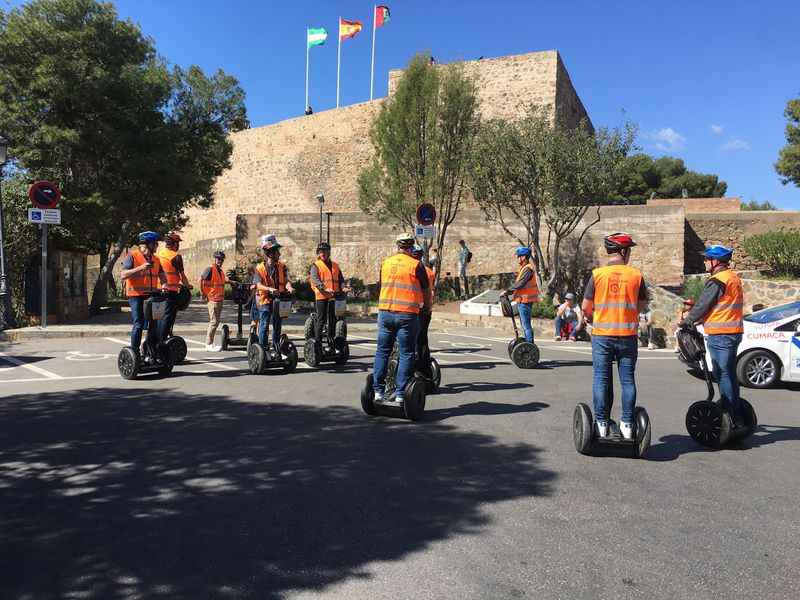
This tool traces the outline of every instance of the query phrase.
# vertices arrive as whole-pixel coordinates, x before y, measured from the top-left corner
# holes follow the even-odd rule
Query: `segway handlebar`
[[[685,362],[690,364],[694,363],[698,363],[702,371],[707,384],[708,394],[707,401],[713,401],[715,394],[712,377],[708,369],[706,361],[706,348],[703,335],[695,328],[690,328],[682,327],[676,334],[679,350]]]

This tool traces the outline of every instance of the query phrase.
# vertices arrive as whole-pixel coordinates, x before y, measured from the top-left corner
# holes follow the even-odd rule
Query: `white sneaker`
[[[213,345],[208,345],[208,343],[205,347],[205,351],[208,352],[212,352],[214,347]]]
[[[382,402],[383,398],[383,393],[378,391],[375,391],[374,394],[374,401],[378,402]]]
[[[656,349],[655,345],[653,343],[649,343],[647,347],[649,350],[653,350]]]
[[[404,397],[401,395],[396,395],[395,398],[395,403],[398,405],[403,405],[404,401]]]
[[[597,435],[602,438],[608,437],[609,429],[608,423],[601,423],[597,422],[596,425],[597,431]]]
[[[222,350],[221,346],[217,345],[212,345],[209,351],[212,352],[221,352]]]
[[[633,439],[633,423],[628,423],[621,421],[619,426],[621,434],[623,438],[628,440]]]

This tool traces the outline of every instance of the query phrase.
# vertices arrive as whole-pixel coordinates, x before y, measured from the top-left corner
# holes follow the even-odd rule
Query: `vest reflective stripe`
[[[526,264],[521,267],[516,277],[515,281],[520,281],[525,273],[526,270],[530,270],[532,275],[527,284],[522,288],[513,292],[513,299],[519,303],[531,303],[539,301],[539,292],[536,280],[535,274],[530,264]]]
[[[378,309],[383,310],[418,314],[424,301],[421,286],[416,276],[416,271],[419,261],[401,252],[383,261],[381,269],[381,286]]]
[[[743,293],[741,281],[737,274],[729,269],[726,269],[711,277],[725,285],[725,289],[718,302],[707,315],[703,324],[704,330],[711,335],[734,334],[743,333]]]
[[[331,269],[319,258],[315,263],[319,276],[325,288],[331,289],[338,293],[341,289],[340,286],[340,270],[337,262],[331,261]],[[333,298],[333,294],[323,292],[312,284],[316,300],[325,300]]]
[[[161,261],[161,265],[167,280],[167,290],[176,292],[180,290],[181,279],[180,274],[174,267],[171,261],[180,254],[176,251],[166,248],[162,248],[158,251],[157,255]]]
[[[160,260],[154,257],[150,270],[140,272],[126,279],[126,297],[146,296],[156,292],[160,284],[158,275],[161,270]],[[146,263],[145,257],[137,250],[133,250],[130,254],[132,258],[134,268]]]
[[[256,272],[259,276],[262,285],[269,287],[276,288],[279,293],[285,292],[287,278],[286,265],[281,262],[277,262],[277,282],[272,281],[265,263],[261,261],[256,268]],[[270,294],[262,290],[257,290],[256,298],[258,305],[262,305],[271,304]]]
[[[592,274],[595,289],[594,300],[593,326],[592,335],[625,337],[637,335],[638,327],[638,298],[643,279],[641,273],[638,269],[625,265],[610,265],[594,269]]]
[[[224,296],[225,276],[223,272],[214,264],[210,266],[211,280],[201,280],[201,291],[210,301],[219,302],[224,300]]]

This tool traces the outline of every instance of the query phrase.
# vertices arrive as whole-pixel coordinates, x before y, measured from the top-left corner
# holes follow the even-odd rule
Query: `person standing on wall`
[[[680,324],[681,328],[692,328],[698,323],[702,322],[712,365],[712,373],[719,386],[723,404],[726,406],[735,423],[742,424],[742,412],[739,391],[739,384],[736,373],[738,347],[742,340],[744,295],[740,278],[730,267],[733,252],[731,248],[719,245],[712,245],[703,251],[705,269],[710,275],[699,298]]]
[[[636,400],[635,368],[638,355],[638,315],[647,309],[648,300],[646,286],[642,273],[637,269],[628,265],[631,255],[631,248],[637,245],[627,233],[614,233],[604,238],[604,246],[609,257],[607,266],[594,269],[585,289],[582,307],[585,317],[593,320],[592,343],[593,380],[592,389],[594,412],[598,436],[608,437],[612,393],[612,364],[617,362],[622,392],[622,414],[620,422],[620,432],[625,439],[633,439],[633,416]]]
[[[329,336],[333,339],[336,322],[335,309],[335,295],[340,292],[347,292],[351,290],[344,283],[344,277],[338,264],[330,259],[331,247],[328,242],[320,242],[317,247],[317,259],[310,268],[309,280],[315,295],[315,312],[316,316],[315,329],[315,341],[317,352],[321,354],[323,338],[323,328],[327,322]]]
[[[467,246],[464,240],[459,240],[458,267],[459,278],[463,287],[463,299],[469,299],[469,289],[467,275],[467,264],[471,262],[472,258],[472,253]]]
[[[222,347],[213,345],[216,330],[220,322],[224,300],[224,286],[231,282],[222,269],[225,258],[225,253],[217,250],[214,254],[214,262],[201,273],[199,284],[202,296],[207,300],[208,305],[209,323],[206,336],[206,351],[220,351]]]
[[[125,282],[126,295],[131,309],[132,327],[130,337],[132,350],[138,355],[140,350],[142,332],[145,326],[144,311],[144,303],[147,298],[167,286],[167,281],[160,261],[155,255],[160,235],[151,231],[146,231],[139,234],[138,239],[138,249],[132,249],[126,258],[122,261],[121,280]],[[156,341],[156,333],[153,327],[148,325],[148,341],[153,348]]]
[[[521,327],[526,341],[530,343],[534,343],[534,334],[531,324],[533,304],[539,301],[539,292],[535,272],[535,265],[531,251],[528,247],[518,247],[515,252],[518,261],[519,267],[515,282],[509,289],[505,290],[504,295],[510,295],[517,304]]]
[[[405,387],[413,371],[416,343],[419,330],[419,315],[421,311],[430,311],[432,297],[428,275],[422,263],[411,255],[415,238],[409,234],[401,234],[396,237],[397,253],[383,261],[380,273],[380,290],[378,312],[378,331],[377,346],[373,369],[375,399],[380,402],[383,398],[389,359],[396,339],[399,346],[399,363],[396,375],[396,403],[402,404]]]
[[[175,321],[177,311],[176,307],[178,293],[182,285],[189,290],[193,289],[185,275],[182,257],[178,252],[182,238],[175,232],[170,232],[165,238],[165,247],[158,251],[157,255],[167,280],[167,298],[165,316],[159,323],[159,336],[160,340],[166,340],[171,331]]]

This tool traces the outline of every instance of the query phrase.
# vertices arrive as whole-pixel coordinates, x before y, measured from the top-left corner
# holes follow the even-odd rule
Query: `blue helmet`
[[[139,233],[138,240],[141,243],[154,243],[159,241],[160,237],[158,233],[151,231],[147,231]]]
[[[727,262],[731,260],[733,252],[733,249],[720,245],[712,245],[706,248],[705,248],[702,254],[706,259],[719,260],[717,261]]]
[[[527,256],[531,256],[531,252],[530,248],[521,246],[516,249],[515,253],[517,257]]]

